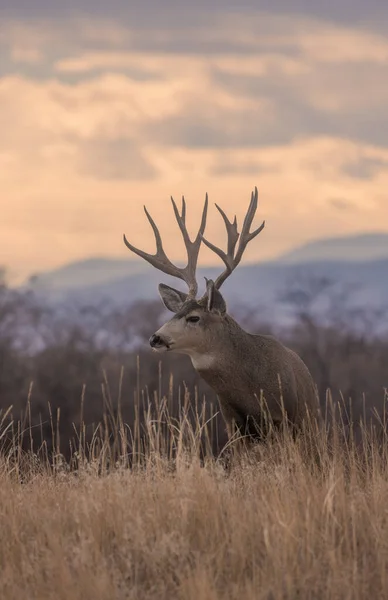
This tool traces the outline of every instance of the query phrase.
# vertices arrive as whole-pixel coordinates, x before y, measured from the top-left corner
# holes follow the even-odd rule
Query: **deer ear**
[[[211,280],[206,280],[207,310],[210,311],[214,311],[218,312],[222,315],[225,314],[227,309],[225,301],[221,293],[217,290],[213,281]]]
[[[187,294],[171,287],[165,284],[159,284],[159,293],[164,304],[167,309],[176,314],[182,307],[187,298]]]

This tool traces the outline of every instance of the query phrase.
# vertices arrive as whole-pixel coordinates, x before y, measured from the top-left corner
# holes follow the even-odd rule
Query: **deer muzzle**
[[[149,341],[152,348],[153,349],[157,351],[164,351],[168,350],[170,346],[169,345],[167,341],[161,336],[156,334],[154,334],[150,337]]]

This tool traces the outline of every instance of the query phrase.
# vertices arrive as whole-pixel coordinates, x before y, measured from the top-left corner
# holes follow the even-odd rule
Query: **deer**
[[[187,264],[183,267],[175,266],[165,254],[159,229],[144,205],[144,210],[155,236],[156,254],[150,254],[133,246],[124,235],[124,242],[128,249],[160,271],[183,281],[188,287],[187,293],[162,283],[159,284],[159,293],[164,306],[175,315],[150,336],[149,342],[153,350],[160,353],[169,352],[185,354],[189,356],[196,371],[216,393],[230,440],[236,435],[262,441],[272,429],[279,430],[286,424],[290,427],[294,437],[308,419],[320,420],[318,395],[311,375],[306,365],[298,355],[275,338],[268,335],[250,333],[244,330],[228,312],[225,300],[220,291],[221,286],[240,264],[247,245],[263,231],[265,220],[257,229],[250,231],[258,207],[258,190],[255,188],[239,234],[236,215],[231,222],[221,207],[215,204],[224,221],[227,235],[227,248],[225,252],[204,237],[208,208],[208,195],[206,194],[199,230],[194,240],[190,238],[186,224],[186,204],[183,196],[181,212],[171,196],[173,210],[187,251]],[[202,242],[224,262],[225,267],[215,281],[206,278],[205,294],[198,298],[198,283],[196,277],[197,262]]]

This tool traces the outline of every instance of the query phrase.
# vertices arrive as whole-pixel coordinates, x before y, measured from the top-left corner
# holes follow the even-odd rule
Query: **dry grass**
[[[112,443],[100,431],[89,448],[77,448],[77,469],[70,470],[63,465],[59,454],[42,462],[33,454],[20,451],[20,433],[12,448],[4,453],[0,468],[0,580],[2,600],[26,598],[31,600],[168,599],[200,600],[233,599],[356,599],[388,597],[388,487],[387,452],[372,439],[358,451],[322,437],[318,439],[319,460],[306,456],[305,447],[289,438],[278,439],[235,458],[230,469],[226,471],[220,462],[206,455],[207,426],[200,414],[194,427],[190,426],[184,414],[178,423],[169,420],[163,407],[155,418],[148,412],[143,440],[132,464],[128,466],[128,431],[118,422],[115,455],[111,454]]]

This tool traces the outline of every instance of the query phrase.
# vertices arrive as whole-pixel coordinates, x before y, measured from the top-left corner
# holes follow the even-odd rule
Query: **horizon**
[[[388,7],[378,0],[368,3],[342,1],[325,7],[315,2],[260,1],[260,8],[245,0],[236,9],[230,0],[210,6],[181,3],[179,11],[172,0],[159,8],[153,0],[139,5],[118,0],[96,8],[92,0],[62,2],[41,0],[6,0],[0,12],[0,91],[2,135],[0,142],[0,189],[3,205],[0,235],[2,242],[1,265],[8,269],[10,281],[22,281],[30,275],[99,254],[111,258],[129,258],[121,237],[124,232],[133,245],[152,252],[155,241],[141,205],[145,204],[159,226],[170,260],[184,260],[184,249],[168,198],[186,195],[189,233],[196,231],[206,191],[209,195],[208,238],[221,247],[225,242],[224,224],[213,203],[219,204],[230,218],[236,212],[240,226],[254,185],[259,189],[259,205],[255,222],[267,221],[264,232],[246,251],[245,264],[276,259],[298,247],[320,239],[388,231],[388,131],[385,126],[388,91],[385,84],[388,68]],[[215,262],[210,250],[203,249],[200,265],[209,266]]]
[[[322,244],[335,241],[344,242],[360,239],[367,237],[388,237],[388,232],[377,231],[365,233],[361,232],[345,236],[327,237],[314,239],[290,249],[288,252],[280,254],[276,256],[265,259],[243,260],[238,268],[280,262],[292,258],[294,254],[309,248],[311,246]],[[128,257],[102,255],[86,256],[76,260],[60,264],[51,269],[43,271],[37,271],[29,273],[23,280],[16,282],[9,282],[13,285],[26,285],[32,278],[55,274],[63,270],[80,265],[101,261],[126,263],[144,265],[147,269],[152,268],[146,261],[132,253],[128,252]],[[215,257],[214,262],[204,262],[200,260],[201,254],[200,252],[198,264],[198,269],[211,268],[218,268],[222,264],[220,260]],[[322,258],[323,261],[333,260],[336,262],[349,261],[349,256],[341,259],[341,255],[334,259]],[[378,256],[364,259],[365,261],[374,260],[384,260],[386,256]],[[184,266],[185,261],[177,261],[177,266]],[[313,258],[309,260],[320,260]],[[387,249],[387,259],[388,257],[388,247]],[[307,255],[306,260],[309,262]]]

